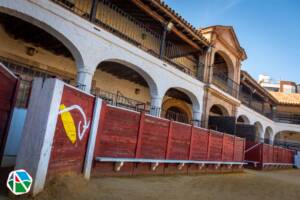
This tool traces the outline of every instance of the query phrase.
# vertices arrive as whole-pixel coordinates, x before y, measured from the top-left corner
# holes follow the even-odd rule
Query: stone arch
[[[263,139],[264,135],[264,130],[263,126],[260,122],[256,121],[254,124],[255,128],[255,141],[259,142]]]
[[[150,93],[151,97],[155,97],[159,95],[159,90],[157,81],[155,80],[154,79],[150,74],[140,67],[127,61],[119,59],[111,58],[109,59],[103,60],[98,64],[97,69],[99,65],[104,62],[112,62],[120,64],[126,67],[131,69],[136,72],[141,76],[144,78],[147,83],[148,87],[149,85]]]
[[[224,123],[225,123],[224,119],[230,116],[230,114],[228,110],[223,105],[219,104],[214,104],[209,108],[208,113],[207,122],[207,126],[210,130],[211,129],[219,131],[222,131]]]
[[[244,115],[240,115],[237,119],[237,123],[246,124],[250,124],[250,121],[248,117]]]
[[[16,17],[33,25],[45,31],[57,39],[63,44],[65,45],[72,55],[75,60],[75,61],[77,68],[83,68],[84,66],[84,60],[81,53],[79,49],[71,39],[70,41],[70,37],[63,32],[59,30],[58,30],[56,26],[55,27],[46,20],[38,19],[35,17],[21,11],[6,7],[2,6],[0,8],[0,13],[4,13],[11,16]]]
[[[200,125],[201,117],[201,108],[200,101],[196,95],[191,91],[185,88],[180,87],[176,86],[171,86],[173,87],[165,88],[164,91],[165,91],[163,96],[166,96],[167,92],[171,90],[176,90],[183,94],[187,97],[187,103],[189,103],[191,105],[189,109],[190,111],[187,113],[192,113],[191,116],[191,120]],[[161,107],[162,106],[164,105],[162,101]],[[187,110],[187,108],[185,105],[185,109]],[[188,102],[189,101],[191,102]]]
[[[40,28],[59,40],[70,52],[74,58],[77,72],[76,77],[76,86],[81,89],[87,91],[85,92],[90,92],[91,83],[93,74],[95,69],[94,64],[94,58],[89,54],[94,53],[90,48],[89,43],[82,42],[83,39],[82,34],[76,34],[80,32],[81,28],[77,26],[73,23],[64,19],[61,15],[55,15],[51,12],[43,7],[39,7],[38,2],[22,1],[18,3],[7,3],[10,1],[0,1],[0,12],[8,14],[14,16],[32,24]],[[65,23],[56,23],[61,20]]]
[[[273,139],[272,140],[273,136],[273,129],[269,126],[268,126],[265,131],[264,136],[264,142],[268,144],[271,144]]]
[[[192,116],[193,114],[189,106],[181,102],[174,99],[167,99],[167,100],[163,102],[162,109],[163,107],[166,111],[167,112],[172,108],[176,108],[180,110],[182,114],[183,113],[187,115],[188,122],[192,120]]]
[[[229,56],[224,52],[220,50],[217,50],[214,54],[213,64],[214,64],[213,74],[214,74],[219,71],[222,72],[224,71],[230,79],[233,80],[234,80],[235,72],[234,68],[234,64]],[[220,65],[219,68],[220,66],[222,70],[218,70],[217,68],[218,66],[216,65]],[[220,63],[215,63],[218,62],[218,59]],[[223,62],[224,60],[224,64]],[[223,70],[227,70],[225,71]]]
[[[291,142],[293,142],[300,143],[300,132],[298,131],[294,131],[282,130],[284,131],[279,131],[275,133],[277,134],[273,134],[273,138],[272,138],[274,141],[274,143]]]
[[[223,105],[219,104],[215,104],[211,106],[209,110],[209,115],[211,116],[215,115],[216,116],[229,116],[229,112]]]
[[[200,108],[200,103],[197,97],[194,93],[187,89],[186,88],[178,87],[174,86],[176,87],[171,87],[166,90],[165,89],[165,94],[169,89],[173,88],[176,89],[185,94],[189,97],[192,103],[192,107],[193,111],[197,112],[198,111],[199,111],[201,107]]]

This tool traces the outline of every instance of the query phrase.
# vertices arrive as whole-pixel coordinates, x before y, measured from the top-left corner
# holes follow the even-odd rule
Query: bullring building
[[[20,130],[25,119],[32,80],[36,77],[56,77],[82,90],[100,97],[108,103],[115,106],[137,111],[142,111],[155,116],[241,136],[252,140],[285,145],[289,142],[295,144],[300,140],[297,136],[300,132],[300,104],[285,102],[270,93],[245,71],[241,69],[242,62],[247,58],[246,50],[242,48],[233,27],[218,25],[199,29],[194,27],[166,4],[157,0],[43,0],[37,1],[25,0],[21,1],[0,1],[0,62],[21,78],[12,124],[19,124],[10,130],[4,155],[8,163],[12,162],[17,151]]]

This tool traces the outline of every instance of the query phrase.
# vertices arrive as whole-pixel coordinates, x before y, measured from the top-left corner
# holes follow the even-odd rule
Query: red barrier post
[[[233,136],[234,140],[233,138],[233,148],[232,161],[235,161],[235,150],[236,140],[236,136]]]
[[[224,146],[225,140],[225,134],[223,133],[222,139],[222,143],[221,156],[221,161],[225,160],[224,159],[224,154],[225,144]]]
[[[277,161],[277,156],[278,152],[275,146],[273,146],[273,161],[272,159],[273,163],[276,163]]]
[[[165,158],[168,159],[171,146],[171,140],[172,134],[173,122],[174,121],[170,120],[169,125],[168,136],[167,143],[166,147]]]
[[[243,154],[241,162],[242,160],[242,163],[245,159],[245,153],[246,143],[246,139],[243,139]]]
[[[263,159],[264,157],[263,158],[264,150],[264,144],[262,143],[259,145],[260,147],[259,151],[260,155],[260,163],[262,167],[264,163]]]
[[[190,143],[189,152],[188,159],[191,160],[192,154],[193,139],[194,131],[194,124],[193,126],[192,124],[191,129]]]
[[[270,162],[274,162],[274,150],[272,145],[271,150]]]
[[[98,154],[99,156],[99,150],[98,146],[100,145],[101,137],[102,133],[104,129],[104,124],[107,112],[106,113],[107,109],[107,103],[103,101],[101,111],[99,125],[97,125],[101,128],[98,129],[96,140],[94,156],[95,158]]]
[[[137,135],[137,139],[135,153],[135,158],[139,158],[140,157],[141,149],[142,136],[143,132],[144,125],[145,113],[144,111],[140,113],[140,118],[139,127]]]
[[[208,133],[208,137],[207,150],[207,156],[206,160],[209,160],[210,158],[210,147],[211,133],[209,129]]]

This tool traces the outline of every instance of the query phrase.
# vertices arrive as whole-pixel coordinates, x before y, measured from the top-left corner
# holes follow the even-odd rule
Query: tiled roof
[[[279,102],[281,104],[298,105],[300,105],[300,94],[298,93],[294,93],[288,94],[280,92],[270,92]]]
[[[171,14],[179,20],[196,35],[201,38],[202,42],[204,42],[204,44],[209,44],[209,41],[200,33],[198,29],[195,28],[192,24],[185,20],[182,16],[169,6],[163,1],[159,0],[153,0],[158,3],[163,7],[168,10]]]

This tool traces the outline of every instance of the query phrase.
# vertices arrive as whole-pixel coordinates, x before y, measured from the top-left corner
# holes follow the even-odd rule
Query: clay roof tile
[[[296,105],[300,105],[300,94],[298,93],[294,93],[288,94],[281,92],[270,92],[278,101],[281,104]]]

